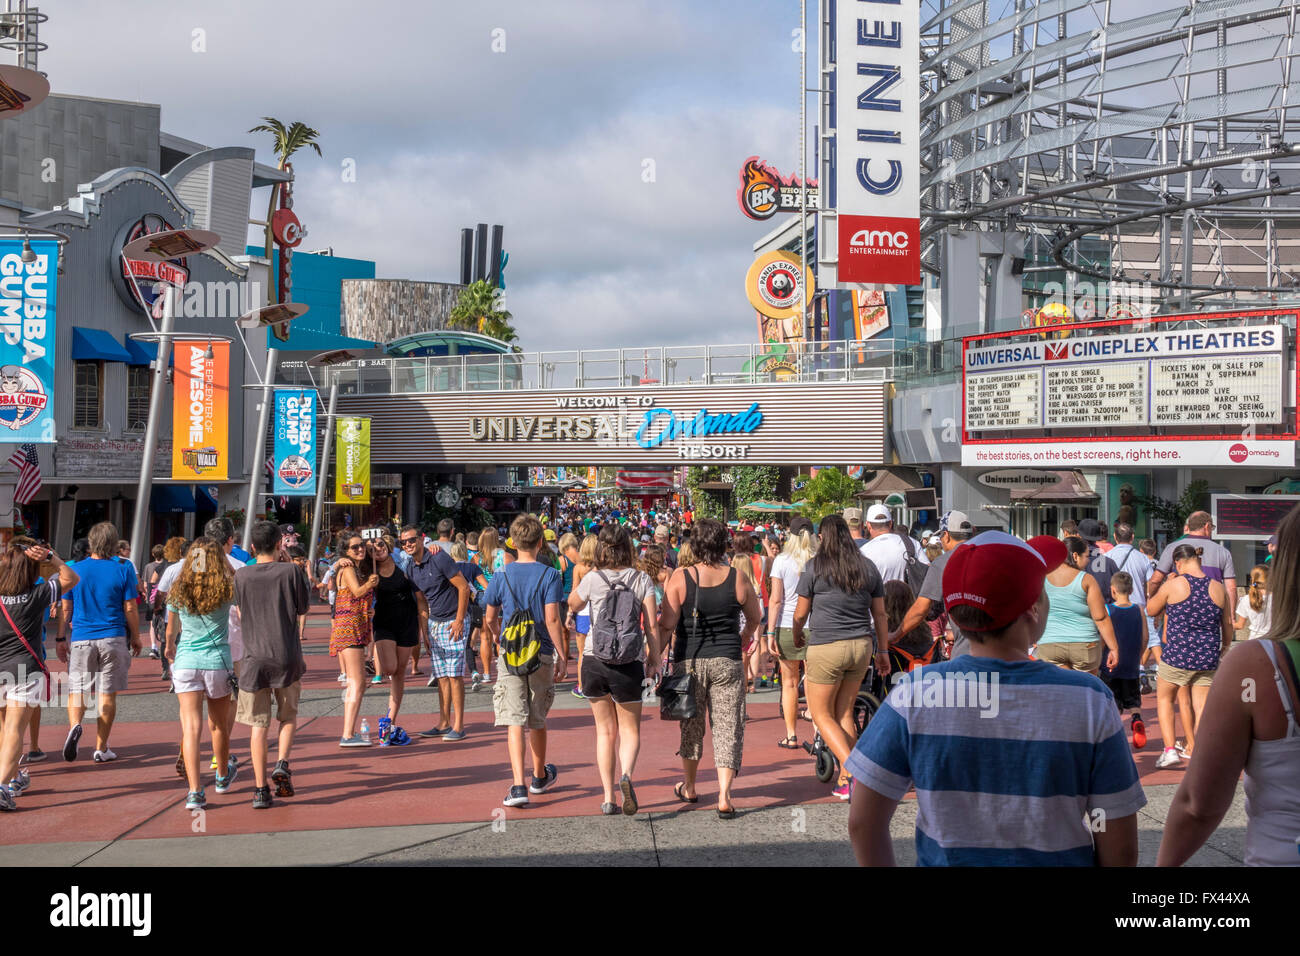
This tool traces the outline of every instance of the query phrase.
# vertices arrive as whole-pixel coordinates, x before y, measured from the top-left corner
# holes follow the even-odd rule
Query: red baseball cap
[[[1064,543],[1053,536],[1037,536],[1025,541],[1004,532],[992,531],[977,535],[953,551],[945,566],[942,581],[945,607],[968,606],[984,610],[992,619],[992,624],[981,630],[997,630],[1005,627],[1034,605],[1042,591],[1046,575],[1064,563],[1067,553]],[[977,630],[964,626],[963,630]]]

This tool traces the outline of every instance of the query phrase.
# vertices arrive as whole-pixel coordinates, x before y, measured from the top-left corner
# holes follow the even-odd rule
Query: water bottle
[[[370,739],[370,727],[367,719],[363,717],[360,730],[360,735],[369,742]]]

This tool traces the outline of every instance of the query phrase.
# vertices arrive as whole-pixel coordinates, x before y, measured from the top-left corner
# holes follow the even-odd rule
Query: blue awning
[[[132,339],[128,336],[124,338],[125,347],[130,357],[127,364],[133,366],[149,365],[156,359],[158,348],[158,342],[143,342]],[[169,358],[169,367],[174,366],[175,352],[174,348]]]
[[[209,494],[205,486],[199,485],[195,487],[197,488],[196,504],[201,505],[205,510],[220,511],[220,507],[217,501],[213,496]]]
[[[73,327],[72,352],[72,360],[84,360],[129,363],[133,356],[106,330]]]
[[[196,511],[196,503],[191,487],[187,485],[155,485],[152,489],[150,512],[155,513],[191,513]]]

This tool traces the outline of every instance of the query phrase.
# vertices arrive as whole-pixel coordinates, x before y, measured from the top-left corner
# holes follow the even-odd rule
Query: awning
[[[909,490],[922,488],[923,484],[920,474],[913,468],[894,466],[879,466],[870,480],[866,482],[862,491],[858,492],[857,497],[861,499],[882,500],[892,494],[903,494]]]
[[[104,330],[73,327],[72,360],[85,360],[130,363],[133,356],[108,332]]]
[[[206,487],[202,485],[197,485],[196,506],[202,506],[204,510],[221,511],[217,501],[213,496],[209,494]]]
[[[1081,472],[1072,470],[1055,472],[1058,476],[1057,482],[1051,485],[1011,490],[1010,495],[1012,503],[1027,503],[1078,504],[1094,503],[1101,497],[1094,492]]]
[[[154,485],[152,489],[150,509],[151,513],[191,513],[196,511],[195,497],[189,485]]]
[[[158,348],[158,342],[143,342],[132,339],[128,336],[124,338],[124,345],[130,357],[126,364],[133,366],[140,366],[149,365],[156,359]],[[169,367],[174,366],[175,352],[174,348],[169,358]]]

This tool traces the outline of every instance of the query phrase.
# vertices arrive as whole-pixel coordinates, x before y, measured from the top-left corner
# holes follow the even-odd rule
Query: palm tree
[[[484,280],[478,280],[463,288],[460,292],[456,304],[450,312],[446,323],[448,328],[470,330],[509,343],[517,341],[518,337],[511,323],[512,316],[510,312],[500,308],[499,290]]]
[[[275,138],[274,150],[279,160],[277,168],[283,171],[289,166],[289,160],[296,152],[305,147],[311,147],[320,156],[324,156],[316,141],[320,134],[317,130],[297,121],[286,127],[282,121],[271,117],[263,117],[264,122],[250,129],[249,133],[270,132]],[[266,219],[264,249],[268,259],[272,258],[272,234],[271,221],[279,199],[281,184],[276,182],[271,191]],[[276,282],[270,281],[267,290],[267,305],[274,303]]]

